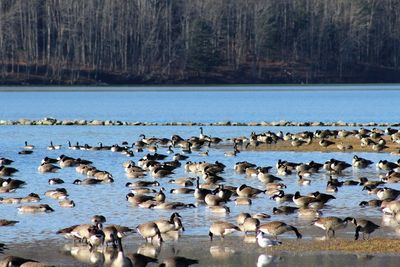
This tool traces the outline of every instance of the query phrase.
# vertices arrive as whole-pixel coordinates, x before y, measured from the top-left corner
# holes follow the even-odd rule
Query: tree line
[[[0,72],[2,83],[13,81],[24,82],[64,83],[234,83],[281,82],[285,83],[387,81],[394,82],[399,81],[400,49],[400,0],[89,0],[0,0]]]

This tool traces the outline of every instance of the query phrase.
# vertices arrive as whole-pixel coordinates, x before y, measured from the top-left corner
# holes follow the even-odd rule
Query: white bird
[[[277,240],[274,240],[263,236],[263,232],[259,231],[258,230],[256,238],[258,245],[263,248],[270,247],[282,244],[283,243]]]

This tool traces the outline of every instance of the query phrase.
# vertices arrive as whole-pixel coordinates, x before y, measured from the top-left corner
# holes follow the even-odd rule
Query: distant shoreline
[[[214,84],[210,85],[198,84],[182,85],[184,84],[170,85],[148,85],[144,84],[138,85],[89,85],[85,86],[79,85],[0,85],[0,92],[190,92],[199,89],[203,92],[221,92],[219,91],[246,92],[268,91],[272,92],[293,91],[314,91],[318,92],[331,91],[396,91],[400,90],[400,84],[393,83],[385,84],[381,83],[373,84],[369,83],[365,84],[359,83],[354,84],[288,84],[240,84],[234,85],[228,84],[222,85]]]
[[[258,121],[244,122],[230,121],[208,122],[182,121],[160,122],[132,121],[117,120],[81,119],[60,119],[49,117],[41,119],[33,119],[23,118],[11,120],[9,119],[0,119],[0,126],[186,126],[190,127],[197,126],[219,127],[223,126],[230,127],[307,127],[383,127],[400,127],[400,122],[367,122],[359,123],[355,122],[333,121],[329,122],[315,121],[310,121],[300,122],[283,120],[277,121]]]

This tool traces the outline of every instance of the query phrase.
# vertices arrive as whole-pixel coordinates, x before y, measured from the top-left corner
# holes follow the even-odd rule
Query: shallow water
[[[15,236],[21,241],[39,240],[54,237],[57,230],[77,223],[86,223],[93,214],[103,214],[108,218],[108,222],[122,224],[133,227],[146,221],[162,217],[169,217],[171,211],[143,209],[131,206],[124,198],[129,191],[125,184],[134,179],[129,179],[125,176],[122,163],[130,158],[135,162],[148,152],[137,153],[131,158],[108,151],[79,151],[66,149],[66,140],[77,141],[95,146],[99,141],[109,145],[126,141],[133,142],[139,138],[139,134],[143,133],[149,136],[169,137],[176,132],[186,138],[200,134],[198,127],[101,127],[75,126],[69,127],[57,126],[51,127],[5,126],[0,128],[2,135],[0,156],[16,160],[12,166],[20,170],[14,177],[26,181],[27,185],[15,193],[1,194],[1,197],[24,196],[32,192],[39,193],[43,199],[40,203],[48,203],[56,210],[55,213],[30,215],[17,213],[16,205],[0,205],[0,213],[2,217],[20,221],[15,227],[2,228],[2,242],[15,242]],[[233,158],[224,157],[223,152],[232,148],[225,149],[210,148],[209,157],[200,157],[197,151],[190,155],[190,160],[213,162],[217,160],[225,164],[227,169],[222,175],[226,180],[226,184],[238,186],[243,183],[263,189],[263,184],[256,178],[250,178],[234,172],[233,167],[236,162],[246,160],[261,166],[275,166],[278,159],[299,162],[308,162],[312,160],[322,162],[332,158],[351,162],[353,153],[294,152],[268,151],[261,152],[243,151]],[[223,219],[234,222],[237,214],[241,212],[263,212],[271,214],[273,207],[280,205],[265,195],[261,195],[253,200],[252,206],[236,206],[233,202],[227,203],[232,212],[226,216],[212,213],[201,202],[196,209],[185,209],[180,211],[188,235],[206,235],[212,221]],[[86,178],[76,173],[74,168],[64,168],[53,174],[41,174],[36,170],[44,156],[56,157],[62,154],[92,160],[94,166],[112,172],[116,183],[91,186],[81,186],[71,184],[76,179]],[[378,208],[359,208],[359,201],[373,199],[359,186],[340,187],[335,200],[331,201],[322,211],[324,215],[367,217],[381,224],[382,214]],[[324,171],[313,176],[311,185],[300,187],[297,183],[295,175],[282,177],[287,186],[286,193],[293,193],[298,190],[303,194],[318,190],[324,193],[326,181],[329,176]],[[57,201],[43,196],[44,192],[57,187],[65,187],[76,204],[74,209],[59,208]],[[274,215],[272,219],[283,220],[297,226],[308,233],[305,237],[322,235],[323,231],[310,225],[310,221],[304,220],[294,215]],[[225,138],[241,135],[248,136],[252,129],[251,127],[207,127],[205,132]],[[362,175],[375,180],[381,172],[377,171],[374,166],[363,170],[346,170],[341,179],[356,179]],[[168,191],[179,186],[168,183],[170,179],[187,176],[196,177],[190,173],[185,173],[182,165],[171,177],[159,179],[160,183]],[[377,153],[358,153],[358,155],[376,162],[383,158],[395,162],[398,157],[387,154]],[[193,195],[179,195],[167,193],[167,200],[195,203]],[[36,145],[33,155],[17,155],[25,140]],[[64,144],[64,149],[53,151],[45,150],[51,139],[54,144]],[[55,177],[61,177],[66,183],[61,185],[48,185],[47,180]],[[384,227],[375,235],[394,235],[394,228]],[[354,229],[352,226],[341,232],[345,235],[352,236]],[[160,148],[158,153],[165,153],[166,148]],[[400,185],[394,184],[392,188],[400,189]],[[149,175],[145,180],[154,180]],[[288,128],[290,132],[298,128]],[[174,152],[181,152],[177,147]],[[171,161],[171,155],[166,159]],[[274,167],[272,173],[276,172]]]
[[[353,86],[340,85],[338,86],[291,86],[287,87],[250,86],[214,87],[102,87],[100,92],[66,92],[60,90],[93,90],[93,87],[33,87],[28,90],[54,90],[59,92],[0,92],[2,107],[0,111],[0,119],[16,120],[21,118],[38,119],[46,117],[54,117],[58,119],[89,119],[158,122],[191,121],[196,122],[208,122],[231,121],[241,122],[282,120],[301,121],[318,121],[327,122],[339,120],[364,123],[372,121],[379,122],[396,122],[400,116],[400,109],[393,108],[400,104],[400,85],[365,85]],[[26,87],[3,87],[2,90],[26,90]],[[129,92],[118,92],[114,90],[134,90]]]
[[[149,127],[45,126],[0,126],[0,156],[16,160],[12,166],[20,170],[14,177],[26,181],[27,185],[14,193],[0,194],[0,197],[10,197],[25,196],[32,192],[40,193],[42,199],[41,203],[48,203],[55,209],[55,213],[30,215],[17,213],[17,205],[0,205],[0,218],[20,221],[14,227],[2,227],[1,241],[10,245],[10,254],[17,254],[68,266],[88,266],[88,262],[76,261],[63,247],[72,245],[54,233],[59,229],[78,223],[87,223],[93,214],[105,214],[108,223],[115,223],[134,227],[140,223],[162,217],[168,218],[172,211],[142,209],[132,206],[124,199],[129,190],[125,186],[126,182],[133,181],[125,176],[122,165],[128,158],[120,154],[107,151],[76,151],[66,149],[67,140],[95,145],[99,142],[109,145],[126,141],[133,143],[141,135],[170,138],[174,133],[186,138],[199,135],[199,127],[179,127],[153,126]],[[241,122],[283,120],[302,121],[314,121],[395,122],[400,116],[400,109],[394,109],[400,102],[399,86],[378,86],[359,87],[287,88],[283,91],[267,90],[263,87],[257,88],[235,87],[233,92],[214,90],[203,92],[186,91],[172,92],[145,92],[141,91],[125,92],[0,92],[3,103],[0,109],[0,119],[7,119],[55,117],[59,119],[97,119],[160,122],[184,121],[211,122],[231,120]],[[273,207],[280,205],[264,195],[259,195],[250,206],[236,206],[233,202],[227,203],[232,212],[228,215],[213,214],[201,202],[196,209],[180,210],[186,230],[180,242],[167,241],[161,252],[161,257],[172,254],[173,249],[179,255],[198,257],[202,265],[219,266],[255,266],[260,255],[272,266],[296,265],[301,266],[374,265],[397,266],[399,257],[389,256],[344,255],[324,254],[288,254],[270,255],[255,245],[241,242],[241,233],[222,242],[210,243],[205,236],[211,223],[217,220],[235,221],[236,215],[241,212],[263,212],[271,214]],[[200,157],[197,151],[190,155],[190,160],[213,162],[217,160],[227,165],[226,171],[222,175],[228,184],[237,186],[244,183],[263,189],[263,184],[255,178],[251,178],[235,173],[232,168],[236,162],[246,160],[261,166],[274,166],[278,159],[299,162],[315,161],[320,162],[333,158],[350,162],[354,153],[297,152],[267,151],[260,152],[244,151],[234,158],[223,157],[223,152],[232,148],[211,149],[208,157]],[[373,199],[359,186],[340,188],[334,200],[322,210],[324,216],[332,215],[342,217],[350,216],[368,218],[383,226],[372,235],[390,237],[395,236],[396,223],[388,216],[383,217],[379,208],[362,208],[358,207],[359,201]],[[61,154],[93,160],[95,167],[112,172],[116,183],[91,186],[72,185],[72,180],[86,178],[71,168],[65,168],[54,174],[40,174],[37,169],[43,156],[56,157]],[[239,136],[249,136],[252,131],[258,132],[271,131],[297,132],[305,130],[314,131],[318,128],[284,127],[205,127],[205,134],[226,139]],[[295,175],[282,178],[288,187],[284,192],[293,193],[298,190],[303,194],[318,190],[324,193],[327,176],[324,171],[312,177],[312,185],[303,187],[298,186]],[[317,238],[324,235],[324,231],[310,225],[310,221],[299,218],[297,214],[272,216],[272,220],[283,220],[298,227],[305,239]],[[57,202],[44,196],[44,191],[64,186],[77,206],[71,210],[59,207]],[[340,179],[356,179],[362,175],[374,180],[382,173],[372,167],[359,171],[348,169]],[[382,159],[396,161],[399,157],[381,153],[358,153],[358,155],[376,162]],[[168,192],[176,186],[167,182],[171,178],[196,175],[185,173],[182,167],[175,171],[175,175],[159,180]],[[144,243],[135,235],[127,239],[127,251],[132,252]],[[33,155],[18,155],[25,140],[36,145]],[[167,195],[167,200],[194,203],[193,195]],[[355,228],[351,225],[336,234],[342,237],[353,238]],[[48,185],[47,180],[58,176],[66,181],[63,185]],[[58,151],[45,150],[50,141],[64,146]],[[132,160],[136,161],[147,153],[136,153]],[[400,185],[394,184],[389,186],[400,190]],[[291,232],[282,238],[294,238]],[[160,148],[158,153],[165,153],[166,148]],[[360,92],[362,88],[374,90]],[[145,180],[154,180],[148,176]]]
[[[223,242],[217,241],[210,242],[207,238],[192,236],[184,236],[178,242],[174,241],[168,241],[160,247],[154,246],[149,244],[145,244],[140,240],[127,237],[124,247],[124,254],[139,252],[151,257],[157,256],[158,262],[161,263],[164,259],[175,256],[183,256],[189,258],[198,260],[200,264],[194,266],[255,266],[259,267],[272,266],[305,266],[303,267],[313,266],[398,266],[399,256],[391,254],[383,255],[374,255],[362,253],[316,253],[312,252],[292,253],[283,252],[279,253],[258,247],[255,243],[248,242],[244,243],[243,238],[239,237],[227,237]],[[100,250],[89,252],[88,247],[80,245],[74,245],[71,243],[62,244],[56,240],[48,240],[40,242],[10,245],[7,254],[14,255],[37,260],[58,266],[109,266],[116,256],[116,251],[109,248],[104,251]],[[158,266],[158,264],[150,264],[147,266]]]

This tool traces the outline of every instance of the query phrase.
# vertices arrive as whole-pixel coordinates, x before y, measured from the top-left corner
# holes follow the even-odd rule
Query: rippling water
[[[32,192],[39,193],[43,198],[42,203],[47,203],[56,209],[55,213],[30,215],[17,213],[16,205],[0,205],[0,213],[2,217],[21,221],[15,227],[2,228],[2,241],[15,242],[18,235],[18,242],[25,240],[55,238],[55,230],[78,223],[85,223],[94,214],[103,214],[108,218],[108,222],[134,226],[146,221],[162,217],[169,217],[172,211],[152,210],[133,207],[124,199],[129,190],[125,186],[126,182],[132,181],[125,176],[122,163],[128,159],[126,156],[108,151],[79,151],[65,149],[67,140],[95,145],[100,141],[109,145],[125,141],[134,142],[142,132],[148,136],[167,137],[178,134],[185,138],[199,135],[199,127],[93,127],[89,126],[77,127],[54,126],[50,127],[14,126],[2,126],[0,130],[2,134],[0,156],[14,159],[14,167],[20,170],[15,177],[26,181],[27,185],[13,194],[1,194],[1,197],[24,196]],[[263,185],[259,180],[235,173],[233,169],[235,162],[246,160],[261,166],[274,166],[278,159],[300,162],[316,161],[321,162],[334,158],[351,162],[352,153],[328,153],[316,152],[312,153],[294,152],[258,152],[244,151],[234,158],[223,157],[224,149],[210,149],[209,157],[200,157],[196,151],[189,156],[192,161],[204,161],[213,162],[217,160],[228,166],[223,176],[229,185],[239,185],[245,183],[262,189]],[[233,213],[225,216],[213,214],[201,203],[198,208],[180,210],[187,235],[207,235],[210,222],[221,219],[235,221],[235,216],[241,212],[265,212],[271,215],[273,207],[279,205],[265,195],[261,195],[253,201],[253,206],[236,206],[232,201],[228,205]],[[92,160],[97,168],[111,171],[116,183],[91,186],[73,185],[75,179],[85,177],[76,173],[74,168],[65,168],[54,174],[41,174],[36,170],[44,156],[56,157],[61,154]],[[360,201],[373,198],[358,186],[340,188],[335,200],[322,210],[324,215],[368,217],[381,224],[381,210],[374,208],[360,208],[358,205]],[[324,193],[327,176],[323,171],[313,177],[311,186],[299,187],[294,175],[283,178],[288,187],[286,192],[293,193],[298,190],[303,194],[318,190]],[[67,189],[71,197],[77,204],[72,210],[59,207],[57,201],[48,198],[43,195],[45,191],[63,186]],[[282,220],[299,226],[301,231],[307,231],[306,237],[324,235],[323,231],[310,226],[310,222],[301,220],[296,214],[273,216],[273,219]],[[225,138],[249,134],[255,128],[247,127],[205,127],[206,133]],[[380,173],[373,166],[364,170],[357,171],[347,170],[342,179],[355,179],[361,175],[375,180]],[[358,155],[377,162],[381,159],[396,161],[396,156],[379,153],[359,153]],[[195,175],[184,172],[183,167],[176,170],[176,175],[159,180],[167,191],[178,186],[166,182],[171,178]],[[25,140],[36,145],[33,155],[17,155]],[[193,195],[177,195],[167,194],[167,200],[194,203]],[[47,185],[47,179],[59,176],[66,181],[63,185]],[[64,148],[57,151],[45,150],[51,139],[54,144],[64,144]],[[394,229],[385,226],[377,235],[394,235]],[[136,161],[148,152],[136,153],[132,160]],[[345,233],[353,236],[354,227],[348,227]],[[160,148],[158,153],[165,153],[166,148]],[[288,131],[297,131],[299,128],[289,128]],[[259,127],[257,132],[269,129]],[[390,185],[394,188],[400,189],[399,185]],[[149,175],[145,180],[154,180]],[[174,152],[181,152],[178,148]]]
[[[394,108],[400,104],[400,85],[361,85],[359,86],[324,86],[254,87],[237,86],[233,87],[157,87],[141,87],[137,88],[121,87],[104,87],[101,92],[69,92],[61,91],[69,88],[61,87],[29,88],[40,90],[54,90],[59,92],[0,92],[2,103],[0,111],[0,119],[40,119],[44,117],[54,117],[58,119],[92,119],[161,122],[186,121],[205,122],[232,121],[242,122],[284,120],[301,121],[321,121],[325,122],[341,120],[352,122],[397,122],[400,115],[400,109]],[[71,90],[93,90],[89,88],[70,88]],[[17,91],[24,88],[12,87],[11,89]],[[134,90],[127,92],[120,92],[114,90]]]
[[[196,88],[196,92],[189,88],[147,88],[153,90],[149,92],[137,88],[132,91],[118,92],[113,90],[130,90],[130,88],[102,88],[103,92],[0,92],[1,101],[0,118],[9,120],[22,118],[37,119],[52,117],[59,119],[96,119],[159,122],[188,121],[200,122],[233,121],[242,122],[284,120],[301,121],[396,122],[400,117],[400,92],[398,85],[386,86],[296,87],[251,87]],[[52,240],[59,245],[70,244],[54,234],[58,229],[79,223],[86,223],[93,214],[102,214],[106,216],[108,222],[134,227],[140,223],[162,217],[168,218],[172,211],[152,210],[133,207],[124,199],[129,190],[124,185],[131,180],[125,176],[122,163],[128,160],[126,156],[108,151],[78,151],[66,149],[67,140],[96,146],[98,142],[109,145],[126,141],[133,143],[142,135],[170,138],[174,133],[186,138],[199,135],[198,127],[123,126],[119,127],[73,126],[0,126],[0,156],[16,160],[12,166],[20,170],[14,178],[25,180],[28,184],[14,193],[0,194],[0,197],[19,197],[34,192],[41,194],[42,203],[48,203],[55,209],[54,213],[29,215],[18,213],[16,205],[0,204],[0,218],[21,221],[14,226],[2,228],[1,242],[16,244],[47,239]],[[226,184],[237,186],[244,183],[262,189],[263,185],[258,179],[235,173],[233,167],[236,162],[245,160],[261,166],[274,166],[278,159],[298,162],[323,161],[333,158],[350,162],[354,153],[292,152],[270,151],[243,151],[234,158],[223,157],[224,152],[232,148],[220,149],[210,148],[209,157],[201,157],[196,151],[190,155],[190,160],[213,162],[217,160],[227,165],[226,171],[222,175],[226,180]],[[279,205],[265,195],[259,195],[250,206],[235,206],[234,202],[227,203],[233,213],[226,215],[213,214],[200,202],[197,208],[180,210],[186,230],[182,249],[193,240],[207,235],[210,224],[217,220],[235,221],[236,215],[241,212],[259,212],[272,213],[272,208]],[[388,217],[383,217],[379,208],[362,208],[358,207],[359,201],[373,199],[359,186],[340,188],[335,200],[331,201],[322,211],[324,215],[366,217],[384,226],[372,236],[394,236],[397,225]],[[112,172],[116,183],[91,186],[72,185],[75,179],[86,178],[75,172],[74,168],[65,168],[54,174],[41,174],[36,170],[44,156],[56,157],[61,154],[93,160],[95,167]],[[213,137],[230,138],[240,136],[249,136],[251,132],[277,131],[294,132],[306,130],[314,131],[318,128],[284,127],[205,127],[205,133]],[[324,171],[312,177],[312,185],[299,187],[295,175],[283,177],[289,194],[298,190],[303,194],[318,190],[324,192],[328,175]],[[310,221],[300,219],[296,214],[288,215],[273,215],[272,219],[281,220],[297,226],[306,239],[324,236],[324,231],[310,225]],[[259,254],[265,253],[253,245],[255,253],[240,252],[233,257],[216,262],[212,260],[210,264],[231,265],[254,265]],[[74,209],[59,208],[57,201],[44,197],[44,192],[57,187],[65,187],[76,204]],[[278,255],[271,259],[272,265],[281,266],[298,263],[304,265],[319,263],[321,256],[297,257]],[[372,167],[357,171],[350,168],[343,173],[342,180],[353,179],[363,176],[376,180],[381,173]],[[166,182],[173,178],[196,175],[184,172],[182,166],[170,177],[159,180],[168,192],[177,186]],[[376,162],[382,159],[396,161],[399,157],[382,153],[358,153],[358,155]],[[167,193],[167,200],[194,203],[193,195],[174,195]],[[36,145],[33,155],[18,155],[25,141]],[[354,227],[350,226],[339,231],[337,235],[353,238]],[[48,178],[61,177],[66,183],[62,185],[47,185]],[[352,265],[363,265],[363,260],[350,256],[344,261]],[[50,141],[64,146],[58,151],[45,150]],[[334,256],[323,256],[322,264],[335,266]],[[198,255],[204,264],[209,254],[205,252]],[[138,153],[132,158],[135,162],[148,152]],[[382,262],[383,258],[375,258],[370,263]],[[400,189],[400,185],[392,183],[391,188]],[[229,246],[229,241],[214,246]],[[165,153],[167,148],[160,148],[158,153]],[[294,238],[289,232],[285,238]],[[149,176],[144,180],[154,180]],[[216,252],[210,249],[211,256]],[[176,245],[168,243],[167,247]],[[45,88],[57,90],[61,88]]]

